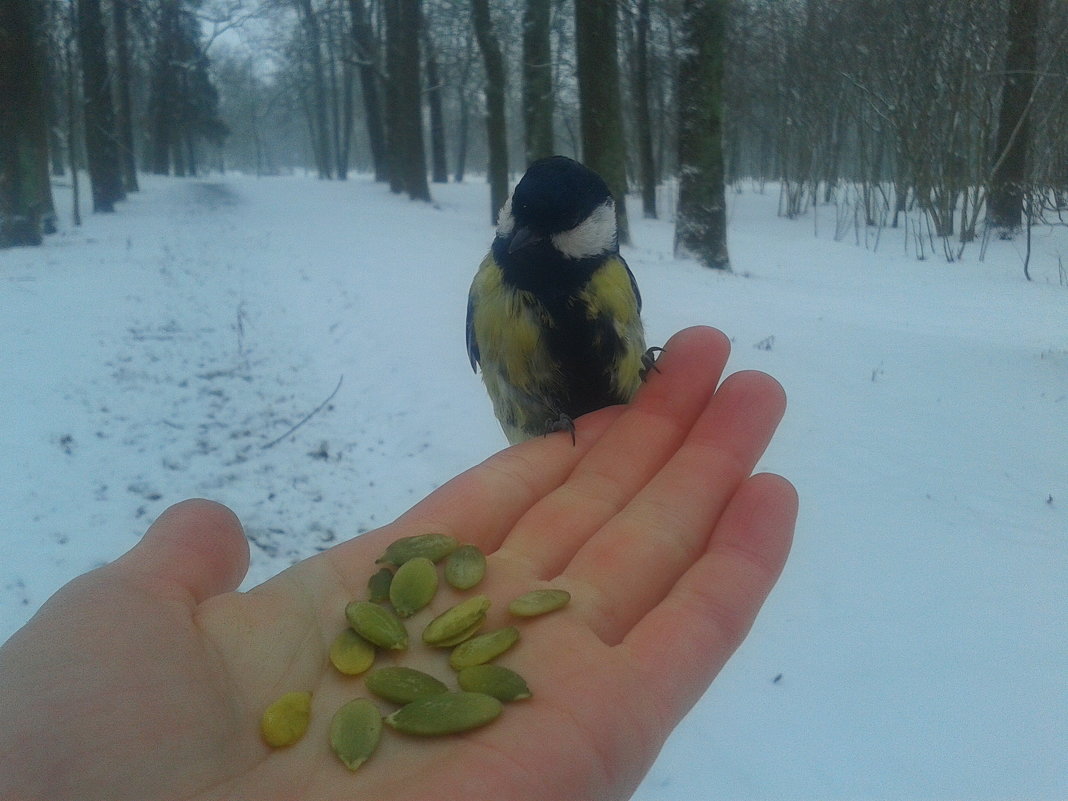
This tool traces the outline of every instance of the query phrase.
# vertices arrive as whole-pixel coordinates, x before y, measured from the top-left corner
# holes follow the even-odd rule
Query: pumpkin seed
[[[404,650],[407,646],[408,636],[402,622],[393,614],[379,605],[366,601],[353,601],[346,606],[345,614],[355,632],[377,646],[391,650]]]
[[[434,563],[426,557],[414,557],[400,566],[393,577],[389,591],[389,598],[395,610],[400,617],[407,618],[430,603],[437,591],[438,585],[438,575]]]
[[[284,694],[266,708],[261,719],[261,729],[264,740],[272,747],[281,747],[291,745],[301,739],[308,728],[310,717],[311,693],[298,691]]]
[[[329,657],[332,663],[339,672],[346,675],[357,675],[363,673],[373,665],[375,658],[375,649],[373,644],[366,640],[350,628],[341,632],[332,643],[329,650]]]
[[[446,558],[444,566],[444,575],[447,582],[453,587],[460,590],[468,590],[477,585],[485,575],[486,567],[486,557],[475,545],[462,545],[454,551]]]
[[[418,670],[401,666],[387,666],[374,671],[367,676],[365,681],[368,690],[386,700],[399,704],[406,704],[427,696],[443,693],[448,690],[445,684],[433,676]]]
[[[554,611],[566,605],[570,600],[570,595],[567,591],[558,589],[542,589],[532,591],[518,597],[510,603],[508,609],[511,614],[521,617],[533,617]]]
[[[531,697],[531,693],[524,679],[514,671],[502,666],[489,664],[480,664],[467,667],[459,671],[457,679],[461,688],[466,691],[483,693],[505,702],[523,699]]]
[[[468,628],[461,631],[455,635],[434,644],[433,647],[440,648],[452,648],[464,642],[475,635],[482,627],[485,621],[484,618],[478,620]]]
[[[382,603],[389,600],[389,592],[394,573],[389,567],[383,567],[371,576],[368,582],[369,600],[374,603]]]
[[[350,770],[355,771],[373,754],[379,742],[382,729],[382,718],[376,706],[369,699],[357,698],[343,705],[335,714],[331,722],[330,741],[333,751]]]
[[[501,701],[486,694],[462,691],[450,692],[424,697],[402,707],[385,718],[387,724],[404,733],[425,736],[432,736],[463,732],[485,725],[498,717],[502,709]]]
[[[425,557],[436,563],[450,554],[459,546],[458,540],[448,535],[431,533],[400,538],[389,545],[384,554],[375,562],[379,564],[391,564],[398,567],[411,559],[418,557]]]
[[[436,617],[425,627],[422,637],[424,643],[438,647],[448,647],[460,642],[473,634],[482,623],[491,602],[485,595],[476,595],[452,607]]]
[[[489,662],[502,654],[514,645],[519,639],[519,629],[513,625],[468,639],[454,648],[450,656],[450,666],[456,670]]]

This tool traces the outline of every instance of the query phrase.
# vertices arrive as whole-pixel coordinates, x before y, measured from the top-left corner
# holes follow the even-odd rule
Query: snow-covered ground
[[[1031,284],[1022,279],[1021,242],[992,241],[981,264],[976,243],[959,263],[918,259],[901,231],[885,230],[866,247],[832,241],[833,209],[792,222],[775,217],[776,194],[747,189],[730,197],[732,276],[671,258],[671,223],[631,217],[636,246],[625,251],[643,291],[650,343],[695,322],[717,325],[735,340],[730,369],[764,369],[785,384],[791,408],[761,467],[787,475],[798,487],[803,505],[791,561],[750,637],[703,700],[672,737],[635,799],[1068,799],[1068,289],[1058,259],[1068,260],[1068,229],[1036,229]],[[152,178],[112,216],[89,215],[83,228],[51,236],[43,248],[0,251],[0,640],[10,636],[60,584],[126,550],[165,506],[194,494],[218,499],[238,511],[253,545],[250,587],[296,560],[391,519],[429,491],[505,444],[462,344],[468,282],[490,239],[488,191],[481,182],[433,187],[435,206],[409,202],[360,176],[346,183],[234,177],[191,180]],[[70,191],[56,187],[63,218]]]

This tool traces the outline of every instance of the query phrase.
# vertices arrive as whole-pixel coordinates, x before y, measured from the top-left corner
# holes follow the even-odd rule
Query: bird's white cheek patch
[[[512,212],[512,202],[510,196],[501,208],[498,215],[496,232],[497,236],[504,237],[508,236],[513,232],[515,225],[515,221]]]
[[[556,249],[568,258],[577,259],[592,257],[616,250],[616,227],[614,203],[610,200],[594,210],[587,219],[571,230],[555,234],[551,238]]]

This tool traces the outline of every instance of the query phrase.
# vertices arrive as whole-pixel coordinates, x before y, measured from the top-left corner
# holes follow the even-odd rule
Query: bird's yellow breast
[[[617,258],[610,258],[593,274],[589,283],[578,297],[586,303],[590,317],[611,320],[617,337],[627,344],[612,374],[615,388],[624,397],[632,397],[640,384],[641,358],[645,351],[644,331],[640,318],[640,312],[631,277],[622,261]]]
[[[487,380],[493,380],[486,372],[496,370],[505,381],[522,390],[527,390],[550,377],[556,371],[543,337],[543,330],[552,323],[532,293],[510,287],[503,282],[501,271],[488,255],[477,272],[472,288],[472,296],[478,299],[473,310],[473,326],[484,374]]]

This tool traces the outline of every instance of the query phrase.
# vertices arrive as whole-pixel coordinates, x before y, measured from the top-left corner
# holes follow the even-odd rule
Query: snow
[[[624,251],[642,289],[650,344],[691,323],[713,323],[735,340],[730,369],[763,369],[780,379],[790,397],[790,411],[761,466],[795,482],[803,500],[793,555],[753,632],[706,696],[673,735],[634,798],[638,801],[717,798],[1046,799],[1068,797],[1068,293],[1058,259],[1068,253],[1068,229],[1036,229],[1031,284],[1023,280],[1021,242],[991,241],[982,262],[975,243],[958,263],[916,258],[901,229],[859,236],[869,247],[834,241],[829,222],[776,218],[777,190],[729,195],[731,275],[672,258],[672,225],[631,215],[635,247]],[[50,237],[43,248],[0,251],[0,549],[0,640],[12,634],[63,582],[126,551],[165,506],[194,494],[214,498],[236,509],[254,546],[248,588],[317,550],[387,522],[441,483],[506,444],[462,344],[467,287],[494,233],[484,222],[489,189],[479,182],[433,187],[435,205],[413,203],[362,177],[335,184],[306,178],[226,176],[201,181],[143,177],[143,189],[111,215],[88,215],[85,226]],[[69,207],[69,188],[56,187],[62,218]]]

